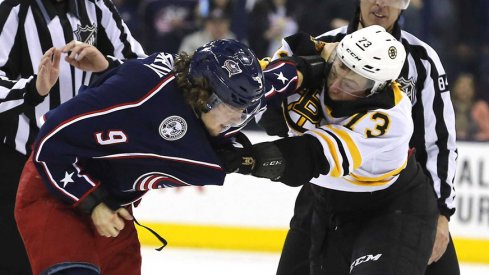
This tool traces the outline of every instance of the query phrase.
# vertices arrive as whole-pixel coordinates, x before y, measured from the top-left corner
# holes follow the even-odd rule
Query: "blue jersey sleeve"
[[[47,114],[47,120],[41,129],[35,144],[33,157],[39,171],[48,187],[65,201],[70,204],[76,204],[87,195],[96,189],[100,182],[99,178],[84,169],[84,163],[97,157],[113,153],[121,149],[120,145],[129,135],[128,130],[122,127],[130,125],[131,114],[153,96],[159,88],[171,80],[172,75],[168,74],[160,77],[149,69],[145,69],[144,60],[127,62],[110,73],[110,77],[85,91]],[[111,132],[106,131],[110,125]]]
[[[194,185],[223,184],[225,172],[219,164],[219,160],[212,148],[207,132],[199,118],[185,100],[182,93],[175,83],[175,77],[172,72],[173,60],[171,55],[159,53],[142,60],[130,60],[111,72],[106,77],[71,100],[49,113],[35,144],[33,159],[48,188],[68,203],[76,206],[80,204],[101,184],[111,197],[126,203],[148,190],[169,187]]]
[[[298,87],[298,74],[296,64],[290,61],[284,60],[279,59],[267,65],[264,71],[266,93],[265,97],[266,97],[267,102],[274,101],[280,101],[289,95],[294,93]]]
[[[140,98],[130,91],[135,88],[129,78],[125,77],[124,67],[121,67],[117,73],[99,86],[91,88],[47,114],[47,119],[41,130],[35,145],[34,160],[41,175],[52,191],[57,194],[69,204],[76,204],[81,199],[96,189],[100,180],[84,170],[83,163],[87,160],[107,153],[114,148],[98,146],[100,142],[108,142],[124,138],[122,134],[109,136],[104,131],[104,125],[109,124],[110,115],[114,110],[114,105],[122,109],[131,104],[136,104]]]

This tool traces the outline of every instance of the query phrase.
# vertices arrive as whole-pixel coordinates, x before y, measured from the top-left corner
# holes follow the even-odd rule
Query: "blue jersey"
[[[225,177],[225,172],[211,146],[211,139],[201,121],[192,108],[185,102],[182,92],[177,86],[173,72],[174,56],[163,53],[156,53],[145,59],[128,61],[112,71],[95,85],[46,115],[46,120],[36,140],[33,156],[35,164],[49,189],[58,195],[69,204],[76,205],[97,188],[101,184],[113,198],[123,204],[136,200],[148,190],[166,187],[197,185],[222,185]]]

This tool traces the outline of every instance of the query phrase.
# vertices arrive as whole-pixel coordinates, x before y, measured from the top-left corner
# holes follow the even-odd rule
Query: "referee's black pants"
[[[28,258],[14,218],[14,212],[16,193],[21,173],[28,157],[20,153],[3,144],[0,144],[0,217],[1,221],[0,226],[0,258],[0,274],[5,275],[19,275],[32,274]]]
[[[294,211],[294,215],[291,220],[290,227],[285,240],[276,274],[279,275],[305,275],[310,274],[310,264],[309,253],[311,246],[311,226],[312,216],[313,196],[311,184],[307,184],[302,187],[296,200]],[[460,275],[460,271],[459,264],[454,245],[451,237],[446,251],[440,259],[440,260],[428,266],[425,275]]]

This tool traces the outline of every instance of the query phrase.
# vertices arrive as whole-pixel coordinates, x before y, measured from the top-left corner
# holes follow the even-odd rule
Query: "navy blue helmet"
[[[247,110],[254,109],[259,105],[264,95],[264,77],[259,63],[253,52],[244,44],[235,40],[222,39],[210,42],[197,49],[193,55],[189,69],[189,74],[192,79],[203,77],[207,80],[213,92],[225,103],[238,108]]]

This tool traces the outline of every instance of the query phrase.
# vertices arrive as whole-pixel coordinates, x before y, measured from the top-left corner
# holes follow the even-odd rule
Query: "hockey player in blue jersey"
[[[19,187],[15,214],[20,233],[26,246],[34,274],[140,274],[141,263],[140,246],[131,216],[131,204],[139,199],[148,190],[166,187],[197,185],[222,185],[226,174],[211,144],[227,144],[229,135],[241,129],[261,107],[264,100],[264,77],[258,61],[254,55],[245,45],[233,40],[218,40],[200,47],[193,55],[157,53],[141,60],[130,60],[105,75],[76,97],[47,114],[30,159],[24,168]]]

